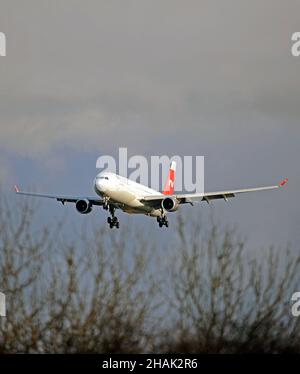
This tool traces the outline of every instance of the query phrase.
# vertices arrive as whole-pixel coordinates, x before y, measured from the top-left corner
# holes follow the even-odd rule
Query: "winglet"
[[[14,189],[16,193],[19,193],[20,191],[17,185],[14,185]]]
[[[288,182],[288,178],[287,178],[283,180],[279,183],[279,185],[277,186],[282,187]]]

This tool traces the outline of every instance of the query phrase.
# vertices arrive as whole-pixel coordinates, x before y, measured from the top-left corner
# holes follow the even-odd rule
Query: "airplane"
[[[20,191],[18,187],[14,186],[16,194],[23,195],[46,198],[55,199],[63,204],[68,203],[74,203],[78,212],[82,214],[87,214],[91,212],[94,206],[101,206],[111,214],[107,219],[110,228],[114,227],[119,228],[119,222],[115,214],[116,209],[120,209],[124,212],[131,214],[142,214],[153,217],[156,217],[159,227],[169,227],[167,213],[177,211],[181,204],[190,204],[193,206],[195,202],[200,202],[204,201],[208,203],[212,200],[219,199],[223,199],[227,201],[238,194],[250,192],[271,190],[283,187],[287,183],[288,177],[277,185],[254,188],[224,191],[187,194],[178,194],[174,193],[176,162],[172,161],[170,167],[166,183],[163,192],[159,192],[146,186],[114,173],[106,171],[98,174],[94,180],[93,186],[97,196],[77,196],[51,195]]]

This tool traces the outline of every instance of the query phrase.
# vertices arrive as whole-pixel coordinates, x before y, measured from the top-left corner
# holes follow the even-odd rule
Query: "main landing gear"
[[[169,226],[168,222],[167,217],[166,215],[161,215],[163,216],[157,217],[157,222],[159,223],[159,227],[163,227],[164,226],[168,227]]]
[[[106,208],[104,204],[103,207],[103,208],[107,210],[108,208],[111,215],[111,217],[108,217],[107,220],[108,223],[110,228],[117,227],[115,228],[119,229],[119,223],[118,218],[114,215],[115,211],[115,208],[111,205],[107,204],[107,206]]]

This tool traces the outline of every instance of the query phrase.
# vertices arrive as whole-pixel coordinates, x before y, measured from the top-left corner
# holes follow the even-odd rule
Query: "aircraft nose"
[[[106,184],[104,179],[97,179],[96,182],[96,187],[98,191],[104,193],[102,192],[106,192],[107,188],[107,182]]]

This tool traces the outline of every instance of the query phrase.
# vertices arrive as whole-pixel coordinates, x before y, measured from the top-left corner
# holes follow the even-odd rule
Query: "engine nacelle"
[[[179,204],[177,200],[171,197],[167,197],[162,200],[161,205],[164,210],[169,212],[176,211],[178,208]]]
[[[76,208],[79,213],[83,214],[87,214],[91,212],[92,210],[92,204],[88,201],[90,200],[78,200],[76,203]]]

